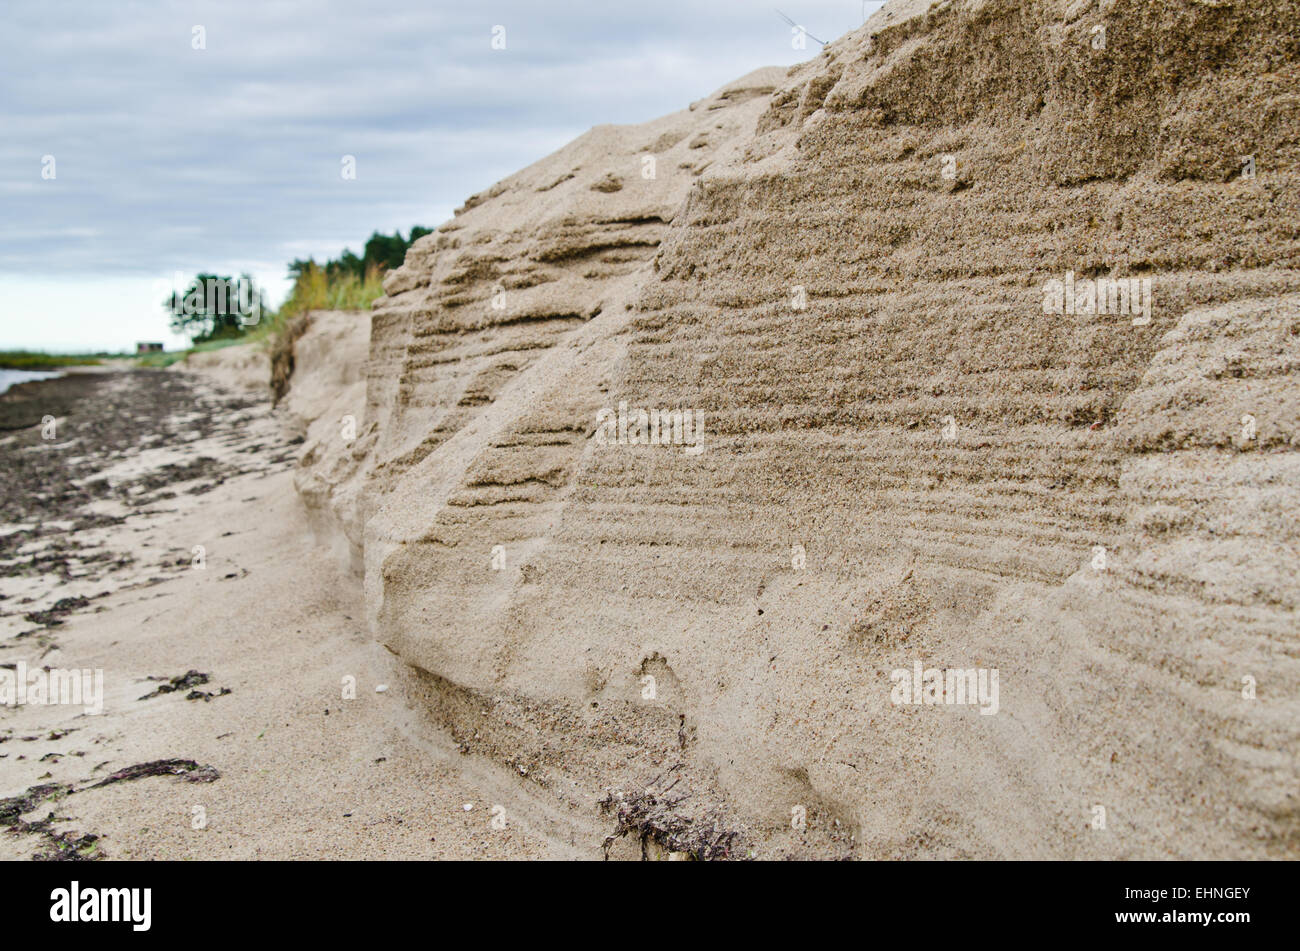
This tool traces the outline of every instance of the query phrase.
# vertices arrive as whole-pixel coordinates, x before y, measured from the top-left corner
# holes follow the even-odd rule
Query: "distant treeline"
[[[318,264],[313,258],[291,261],[287,271],[295,283],[284,303],[274,313],[266,308],[262,292],[247,274],[236,279],[212,274],[199,274],[183,291],[174,292],[163,303],[172,315],[172,329],[189,337],[196,346],[213,345],[255,335],[276,334],[289,318],[314,309],[365,310],[382,294],[383,274],[402,265],[408,248],[419,238],[433,232],[428,228],[414,225],[406,238],[399,230],[390,236],[375,232],[365,244],[360,257],[346,248],[339,257]]]
[[[407,250],[417,239],[433,232],[429,228],[413,226],[408,238],[403,238],[399,229],[391,237],[375,232],[366,243],[362,255],[358,256],[349,249],[345,249],[339,258],[326,261],[318,265],[313,259],[295,260],[289,265],[289,275],[296,279],[311,265],[318,266],[331,280],[351,274],[363,280],[369,271],[376,270],[381,272],[400,267],[404,261]]]

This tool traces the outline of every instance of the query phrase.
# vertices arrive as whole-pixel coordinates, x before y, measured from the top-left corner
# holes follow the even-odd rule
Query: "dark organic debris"
[[[0,824],[8,827],[7,831],[12,835],[36,835],[41,837],[43,850],[39,849],[31,858],[43,861],[73,861],[94,860],[103,857],[95,844],[100,837],[93,834],[80,835],[74,831],[57,833],[52,830],[54,822],[67,821],[69,817],[58,817],[51,810],[43,820],[23,821],[20,816],[48,801],[56,801],[76,791],[66,784],[51,783],[30,787],[21,795],[0,800]]]
[[[606,858],[615,839],[632,834],[640,841],[642,859],[652,858],[652,851],[683,855],[695,860],[720,860],[730,858],[739,833],[723,826],[719,816],[690,817],[677,810],[688,795],[671,797],[667,794],[675,782],[660,793],[648,787],[637,793],[609,792],[599,805],[603,813],[613,813],[617,824],[614,832],[605,838],[603,848]]]
[[[96,844],[101,837],[93,833],[79,834],[75,829],[57,833],[52,829],[55,822],[69,821],[70,817],[59,817],[50,811],[45,819],[29,822],[19,822],[9,830],[13,834],[34,834],[42,837],[41,847],[32,856],[33,861],[95,861],[106,857]]]
[[[195,689],[185,696],[185,700],[201,700],[208,702],[215,697],[227,695],[233,692],[231,688],[223,687],[216,694]]]
[[[80,515],[72,527],[72,531],[76,532],[99,528],[112,527],[123,524],[126,520],[125,516],[116,516],[101,514]]]
[[[170,775],[179,776],[188,782],[212,782],[219,778],[219,772],[212,766],[200,766],[194,760],[167,759],[134,765],[115,772],[105,779],[86,788],[96,788],[123,781],[129,781],[154,776]]]
[[[187,690],[208,683],[211,675],[192,669],[185,674],[172,678],[158,687],[153,691],[138,699],[145,700],[161,695],[181,690]],[[164,678],[150,678],[158,681]]]
[[[46,839],[47,851],[34,854],[32,858],[36,861],[96,861],[104,858],[105,854],[97,846],[99,835],[88,833],[78,836],[74,830],[56,834],[47,832]]]
[[[24,615],[25,620],[46,627],[50,627],[64,623],[62,618],[66,615],[85,607],[89,604],[89,598],[82,596],[62,598],[49,608],[43,611],[32,612]]]
[[[32,855],[36,861],[77,861],[96,860],[105,857],[97,844],[101,837],[92,833],[81,834],[75,831],[57,833],[52,830],[55,822],[69,821],[69,817],[58,817],[51,811],[43,820],[25,821],[20,817],[48,801],[55,801],[80,791],[68,784],[50,783],[30,787],[21,795],[0,799],[0,826],[6,826],[12,835],[29,834],[41,836],[43,848]],[[81,789],[96,788],[119,782],[161,775],[178,776],[189,782],[213,782],[221,776],[215,767],[198,765],[194,760],[168,759],[134,765],[118,771],[101,781]]]
[[[64,582],[117,578],[135,563],[131,555],[113,548],[135,517],[158,514],[160,501],[247,473],[265,474],[269,468],[292,468],[296,460],[293,446],[282,436],[247,439],[246,422],[268,413],[260,397],[211,392],[185,375],[142,368],[106,374],[68,374],[12,387],[0,396],[0,431],[7,435],[0,448],[0,468],[4,473],[4,490],[0,492],[0,523],[32,526],[0,536],[0,568],[5,573]],[[106,473],[122,459],[144,448],[200,442],[260,442],[262,453],[241,453],[225,461],[194,448],[183,465],[167,465],[131,479],[109,479]],[[93,610],[99,593],[84,599],[68,599],[54,606],[13,597],[2,601],[10,615],[32,614],[30,636],[45,654],[54,643],[43,638],[68,614]],[[60,439],[50,443],[41,430],[46,416],[60,418]],[[91,511],[92,504],[112,500],[124,506],[123,514],[107,515]],[[176,406],[194,407],[195,414],[176,414]],[[17,555],[33,542],[40,542],[31,554]]]
[[[18,822],[21,815],[34,809],[45,801],[60,798],[74,791],[71,786],[55,783],[32,786],[22,794],[0,800],[0,825],[12,825]]]

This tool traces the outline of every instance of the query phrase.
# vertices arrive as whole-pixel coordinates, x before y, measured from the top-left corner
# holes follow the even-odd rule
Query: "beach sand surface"
[[[408,700],[405,667],[366,634],[360,622],[360,583],[316,544],[293,485],[292,454],[296,418],[229,388],[228,366],[217,372],[132,372],[99,377],[97,394],[73,402],[53,445],[10,437],[0,452],[83,458],[93,442],[97,460],[77,470],[82,481],[110,473],[116,488],[88,505],[122,521],[80,531],[58,531],[77,513],[28,503],[28,539],[6,567],[21,562],[29,571],[4,574],[4,620],[12,632],[0,649],[1,663],[103,671],[103,713],[92,716],[83,706],[33,705],[0,709],[0,800],[50,785],[60,791],[20,814],[29,827],[0,834],[0,857],[17,859],[70,853],[111,858],[404,858],[591,856],[599,840],[590,818],[565,815],[526,791],[519,775],[499,765],[471,761]],[[184,459],[210,458],[210,474],[168,470],[176,454],[171,446],[106,448],[89,430],[130,406],[140,430],[190,434],[188,416],[197,404],[216,421],[204,435],[182,442]],[[96,785],[122,769],[164,760],[192,761],[200,769]],[[88,603],[37,626],[25,618],[34,606],[51,605],[75,590],[89,592]],[[209,681],[146,699],[157,687],[195,670]],[[48,575],[33,570],[29,550],[66,553]],[[195,567],[195,546],[203,546],[203,568]],[[112,553],[104,569],[94,555]],[[346,677],[356,689],[344,700]],[[69,551],[71,539],[89,547]]]

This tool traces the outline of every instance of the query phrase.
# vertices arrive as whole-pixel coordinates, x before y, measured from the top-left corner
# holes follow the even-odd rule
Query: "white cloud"
[[[0,39],[0,197],[0,346],[132,346],[136,339],[165,339],[165,318],[159,310],[99,299],[108,285],[133,299],[161,273],[253,270],[282,288],[286,263],[305,252],[320,258],[360,249],[370,232],[438,225],[469,195],[554,150],[593,124],[644,121],[678,109],[758,66],[791,64],[818,52],[791,50],[789,28],[770,8],[742,0],[666,0],[622,7],[599,0],[544,5],[518,0],[459,5],[397,0],[379,9],[352,0],[165,2],[145,6],[57,1],[7,7]],[[815,35],[830,39],[861,24],[860,0],[799,0],[781,8]],[[341,183],[338,162],[344,153],[358,156],[358,181]],[[489,43],[493,24],[507,27],[507,50],[493,51]],[[57,179],[40,178],[44,155],[56,156]],[[192,26],[205,26],[207,49],[191,48]]]

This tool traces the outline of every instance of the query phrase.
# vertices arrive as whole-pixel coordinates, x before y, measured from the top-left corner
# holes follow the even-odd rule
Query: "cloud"
[[[789,28],[768,6],[737,0],[658,0],[653,4],[616,5],[594,0],[547,5],[519,1],[464,4],[398,0],[379,7],[348,0],[112,4],[55,2],[7,7],[0,54],[6,65],[0,80],[0,274],[89,281],[92,275],[154,275],[201,269],[232,270],[238,261],[282,266],[302,247],[322,256],[360,247],[371,232],[438,224],[469,195],[554,150],[596,123],[644,121],[678,109],[758,66],[799,62],[819,49],[792,50]],[[781,7],[816,36],[834,37],[861,24],[863,6],[850,0],[808,0]],[[358,179],[344,182],[338,173],[342,155],[356,156]],[[506,28],[506,50],[491,49],[493,26]],[[54,178],[41,178],[46,156],[54,157]],[[205,49],[193,48],[201,26]],[[11,314],[1,290],[0,313]]]

